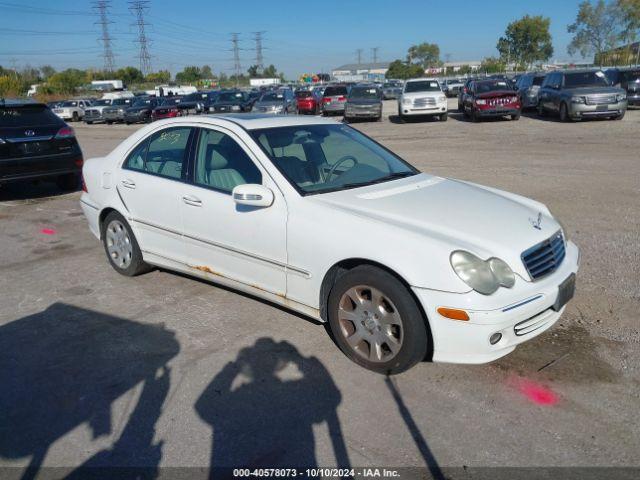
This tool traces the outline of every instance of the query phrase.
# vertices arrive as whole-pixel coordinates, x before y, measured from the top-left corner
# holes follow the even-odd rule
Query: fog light
[[[500,333],[495,333],[491,335],[490,340],[489,340],[491,345],[494,345],[498,343],[501,339],[502,338],[502,334]]]

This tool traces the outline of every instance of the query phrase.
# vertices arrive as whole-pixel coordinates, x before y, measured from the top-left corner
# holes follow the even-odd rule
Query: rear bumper
[[[343,112],[345,109],[345,103],[336,102],[332,102],[330,103],[324,103],[322,107],[323,111],[328,112]]]
[[[493,295],[486,296],[473,292],[460,294],[413,287],[414,292],[428,317],[434,344],[433,360],[440,362],[476,364],[491,362],[513,351],[516,346],[539,335],[551,327],[562,316],[565,306],[558,311],[552,309],[558,296],[558,286],[569,277],[577,272],[579,267],[579,250],[575,244],[568,242],[565,259],[559,268],[552,274],[536,282],[527,282],[518,277],[515,286],[511,289],[501,289]],[[463,309],[469,314],[469,321],[451,320],[440,315],[436,310],[440,307]],[[493,345],[488,340],[495,333],[501,333],[501,339]]]
[[[82,154],[75,154],[73,155],[54,155],[28,158],[10,159],[6,159],[0,160],[0,184],[29,180],[58,177],[63,175],[72,174],[80,174],[83,167],[76,165],[76,161],[82,159]],[[53,165],[44,168],[40,165],[50,163]]]

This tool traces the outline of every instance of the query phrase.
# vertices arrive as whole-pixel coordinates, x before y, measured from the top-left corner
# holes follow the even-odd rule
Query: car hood
[[[563,92],[572,95],[580,96],[581,95],[611,94],[624,94],[625,92],[623,89],[614,87],[582,87],[580,88],[564,89]]]
[[[385,224],[386,228],[396,229],[401,235],[410,234],[417,235],[416,252],[423,251],[427,241],[439,242],[452,250],[465,249],[485,259],[496,255],[506,261],[514,271],[525,279],[529,278],[521,259],[522,252],[550,237],[561,228],[545,206],[532,200],[505,192],[461,181],[421,174],[407,178],[369,186],[306,197],[368,221]],[[362,225],[354,222],[355,228],[361,232]]]

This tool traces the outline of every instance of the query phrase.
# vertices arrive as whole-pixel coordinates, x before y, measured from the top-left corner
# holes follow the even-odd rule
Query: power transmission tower
[[[377,63],[379,47],[373,47],[372,49],[371,47],[373,59],[373,63]]]
[[[260,31],[258,32],[254,32],[255,47],[256,55],[256,63],[257,73],[259,74],[263,73],[264,69],[264,62],[262,50],[264,49],[262,44],[264,31]]]
[[[356,50],[357,59],[357,63],[359,66],[362,62],[362,56],[363,50],[364,49],[360,48]]]
[[[104,50],[103,54],[104,64],[104,70],[108,72],[114,71],[115,67],[113,54],[111,44],[112,39],[109,34],[108,25],[114,22],[108,21],[107,14],[109,7],[110,9],[111,0],[98,0],[91,3],[96,11],[100,19],[94,24],[99,24],[101,27],[102,34],[98,41],[102,42]]]
[[[146,35],[146,28],[149,24],[145,22],[144,15],[148,11],[150,0],[133,0],[128,2],[130,11],[135,15],[137,21],[133,25],[138,27],[138,41],[140,48],[139,58],[141,71],[145,76],[152,72],[151,63],[151,57],[148,50],[148,45],[149,41]]]
[[[235,80],[236,87],[238,86],[239,78],[241,72],[241,68],[239,52],[240,48],[239,47],[239,33],[232,33],[231,36],[232,47],[234,64]]]

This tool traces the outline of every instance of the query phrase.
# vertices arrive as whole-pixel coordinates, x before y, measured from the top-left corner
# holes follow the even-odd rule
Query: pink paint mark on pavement
[[[511,380],[512,385],[524,396],[533,403],[544,406],[551,406],[556,405],[559,401],[558,395],[551,389],[531,380],[517,377]]]
[[[56,230],[54,229],[48,228],[44,228],[40,230],[40,233],[44,235],[54,235],[56,234]]]

